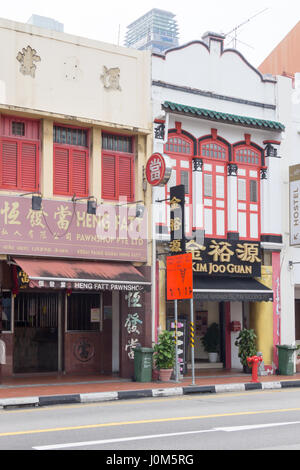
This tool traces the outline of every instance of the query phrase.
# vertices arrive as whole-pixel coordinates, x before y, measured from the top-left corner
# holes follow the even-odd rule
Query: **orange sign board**
[[[193,281],[192,258],[192,253],[188,253],[186,254],[176,255],[167,257],[167,300],[189,299],[193,298]]]

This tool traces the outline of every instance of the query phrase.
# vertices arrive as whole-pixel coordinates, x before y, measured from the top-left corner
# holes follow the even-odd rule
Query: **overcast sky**
[[[52,18],[64,24],[64,32],[115,44],[124,45],[124,39],[127,27],[130,23],[154,7],[170,11],[175,14],[178,23],[180,36],[180,44],[201,38],[204,32],[209,31],[228,33],[241,24],[237,31],[237,48],[246,58],[252,64],[257,67],[274,48],[300,20],[300,0],[253,0],[249,2],[241,0],[159,0],[68,0],[12,0],[6,1],[0,0],[0,17],[26,23],[32,14],[36,14]],[[225,44],[232,48],[233,33],[227,36]]]

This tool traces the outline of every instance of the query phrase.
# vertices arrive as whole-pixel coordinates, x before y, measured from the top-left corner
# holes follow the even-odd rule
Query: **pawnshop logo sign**
[[[31,198],[21,197],[0,196],[0,249],[2,254],[72,258],[147,262],[147,211],[145,206],[142,216],[136,217],[136,206],[121,202],[115,205],[109,204],[98,204],[96,214],[88,214],[86,203],[75,203],[67,201],[47,200],[42,200],[42,211],[33,211],[31,205]]]

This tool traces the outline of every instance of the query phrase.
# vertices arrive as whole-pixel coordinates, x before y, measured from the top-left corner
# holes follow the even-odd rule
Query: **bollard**
[[[259,364],[262,360],[262,356],[252,356],[247,358],[247,362],[250,368],[251,364],[252,366],[252,378],[251,382],[257,383],[258,381],[258,368]]]

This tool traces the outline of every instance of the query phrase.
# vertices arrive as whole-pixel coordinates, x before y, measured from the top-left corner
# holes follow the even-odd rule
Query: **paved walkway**
[[[143,383],[120,378],[115,376],[94,375],[90,376],[40,375],[27,375],[10,378],[3,378],[0,387],[0,406],[8,406],[32,404],[37,405],[99,401],[150,396],[158,396],[179,395],[191,393],[213,393],[229,391],[239,391],[257,389],[293,387],[300,387],[300,373],[289,376],[259,376],[258,383],[251,383],[251,375],[245,374],[238,370],[222,370],[195,370],[195,381],[193,385],[191,376],[186,376],[178,382],[173,381],[167,382],[154,381]]]

